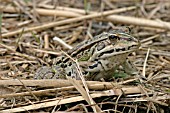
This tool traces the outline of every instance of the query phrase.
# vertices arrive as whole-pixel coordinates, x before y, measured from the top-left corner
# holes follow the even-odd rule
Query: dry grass
[[[127,0],[118,1],[120,0],[110,0],[92,1],[84,0],[84,2],[77,0],[61,0],[55,1],[51,0],[39,0],[33,1],[27,0],[23,1],[19,0],[11,0],[5,1],[1,0],[0,9],[0,38],[0,55],[0,73],[1,77],[0,84],[0,112],[19,112],[23,111],[50,112],[62,111],[75,112],[90,112],[141,113],[145,112],[150,113],[168,113],[170,110],[170,58],[170,23],[168,22],[170,19],[170,3],[165,0],[160,1],[158,0],[141,1]],[[104,31],[108,31],[123,26],[129,26],[132,30],[132,34],[140,40],[141,44],[139,51],[129,56],[129,59],[133,61],[133,62],[140,72],[140,74],[144,79],[136,77],[137,76],[124,79],[116,79],[110,82],[86,81],[83,78],[79,81],[68,78],[68,80],[34,80],[33,78],[36,70],[43,65],[52,65],[52,59],[61,55],[62,51],[60,50],[66,51],[70,48],[74,47],[76,44],[88,39]],[[56,37],[57,41],[52,38]]]

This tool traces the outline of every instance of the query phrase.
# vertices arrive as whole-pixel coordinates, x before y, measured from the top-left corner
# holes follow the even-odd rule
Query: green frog
[[[35,74],[35,78],[38,79],[65,79],[67,75],[68,76],[79,80],[81,75],[80,72],[81,70],[83,77],[84,75],[85,80],[98,80],[96,81],[103,79],[105,80],[110,79],[114,77],[114,73],[120,66],[124,68],[125,73],[132,74],[136,72],[136,68],[134,66],[128,59],[128,55],[133,52],[134,52],[139,49],[140,45],[140,41],[135,38],[128,33],[121,31],[114,31],[110,32],[104,32],[98,35],[93,38],[81,43],[72,49],[67,52],[67,54],[64,54],[58,58],[56,58],[54,64],[50,67],[45,66],[38,69],[36,73]],[[77,63],[73,60],[77,60],[79,66],[77,66]]]

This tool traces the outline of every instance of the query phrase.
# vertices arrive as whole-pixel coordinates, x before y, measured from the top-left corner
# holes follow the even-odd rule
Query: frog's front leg
[[[81,64],[85,64],[80,66],[83,67],[84,67],[84,71],[88,73],[85,75],[86,80],[94,80],[98,81],[102,79],[107,80],[111,78],[112,78],[114,73],[117,68],[117,64],[113,63],[112,63],[107,60],[102,59],[102,61],[100,58],[100,60],[92,62],[82,63],[81,61]]]
[[[124,68],[125,73],[132,75],[134,75],[138,74],[138,71],[134,64],[129,61],[129,59],[125,59],[127,60],[122,64],[123,70]]]

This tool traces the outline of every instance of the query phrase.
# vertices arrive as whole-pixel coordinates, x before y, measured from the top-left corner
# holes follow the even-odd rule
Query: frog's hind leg
[[[44,67],[40,67],[36,72],[34,76],[34,79],[65,79],[63,72],[63,70],[57,66],[47,67],[49,66],[42,66]]]
[[[42,66],[44,67],[41,67],[35,72],[34,79],[50,79],[54,78],[54,74],[51,67],[46,66]]]

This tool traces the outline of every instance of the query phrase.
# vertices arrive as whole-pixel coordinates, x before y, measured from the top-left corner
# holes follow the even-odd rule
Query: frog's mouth
[[[106,58],[116,56],[117,55],[126,54],[130,53],[129,54],[137,50],[138,50],[138,49],[140,45],[141,44],[133,44],[133,45],[126,47],[119,47],[111,49],[108,49],[109,47],[97,52],[96,54],[99,55],[96,57],[101,58]]]

